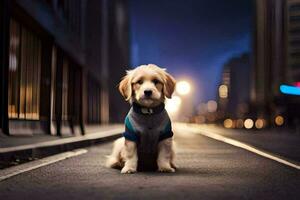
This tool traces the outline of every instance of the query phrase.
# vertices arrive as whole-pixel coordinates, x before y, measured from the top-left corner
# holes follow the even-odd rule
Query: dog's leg
[[[137,171],[137,161],[138,163],[137,148],[136,143],[125,139],[125,144],[124,151],[122,152],[124,157],[125,163],[124,167],[122,168],[121,173],[133,173]]]
[[[171,166],[174,166],[173,161],[174,153],[172,147],[172,138],[168,138],[160,142],[158,146],[158,157],[157,161],[158,169],[160,172],[175,172],[175,169]]]
[[[106,163],[106,167],[112,168],[121,167],[122,167],[121,156],[121,152],[124,147],[125,142],[125,138],[123,137],[118,139],[114,142],[113,149],[111,155],[108,156]]]
[[[174,163],[175,158],[176,156],[175,151],[176,153],[175,149],[176,151],[176,145],[175,141],[172,140],[171,152],[171,156],[170,163],[172,168],[177,169],[178,167],[178,165]]]

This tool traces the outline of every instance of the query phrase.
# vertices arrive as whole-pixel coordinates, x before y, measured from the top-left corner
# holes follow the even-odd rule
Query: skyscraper
[[[299,117],[299,96],[289,96],[285,95],[280,92],[280,85],[285,84],[293,85],[295,82],[299,81],[300,57],[298,45],[300,44],[298,41],[300,37],[299,25],[300,19],[300,0],[256,0],[256,10],[254,40],[253,44],[254,64],[252,72],[251,91],[251,96],[252,112],[258,116],[262,116],[268,118],[272,122],[275,116],[283,113],[290,123]]]

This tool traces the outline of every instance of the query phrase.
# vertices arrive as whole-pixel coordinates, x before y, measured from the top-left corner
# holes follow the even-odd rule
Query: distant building
[[[254,42],[254,66],[251,79],[251,97],[252,113],[257,116],[262,116],[267,118],[272,124],[276,115],[284,115],[288,123],[299,123],[300,111],[300,100],[299,96],[283,95],[280,91],[280,85],[284,84],[293,85],[300,81],[300,0],[256,0],[256,10]]]
[[[239,118],[244,118],[249,111],[250,91],[250,74],[251,66],[250,61],[249,54],[246,53],[239,56],[234,57],[225,63],[222,74],[221,81],[219,88],[218,94],[219,112],[221,112],[222,117]]]
[[[251,59],[244,57],[244,62],[242,58],[234,58],[225,64],[221,84],[219,91],[219,115],[223,117],[236,118],[250,118],[254,120],[261,119],[265,120],[267,126],[276,124],[276,118],[281,119],[281,123],[296,125],[300,125],[300,96],[290,95],[283,94],[280,90],[280,85],[299,85],[300,79],[300,0],[256,0],[255,3],[256,8],[254,33],[253,42],[253,51],[251,55]],[[244,68],[247,71],[239,71]],[[247,63],[248,67],[243,64]]]
[[[126,113],[126,105],[117,91],[116,85],[128,67],[129,61],[128,26],[127,1],[121,0],[28,0],[2,0],[0,4],[0,23],[1,28],[0,37],[0,128],[5,134],[24,133],[37,133],[58,134],[84,132],[86,126],[91,124],[98,125],[110,122],[120,122]]]

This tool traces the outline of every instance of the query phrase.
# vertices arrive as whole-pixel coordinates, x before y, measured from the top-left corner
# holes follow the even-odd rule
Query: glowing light
[[[213,100],[211,100],[207,102],[207,108],[208,112],[215,112],[217,109],[217,102]]]
[[[226,121],[225,119],[223,123],[225,128],[232,128],[233,126],[233,121],[230,119],[226,119]]]
[[[253,120],[251,119],[246,119],[244,122],[244,126],[246,129],[250,129],[253,128],[254,124]]]
[[[243,128],[244,124],[244,121],[242,119],[238,119],[236,122],[236,127],[239,128]]]
[[[284,94],[295,95],[300,95],[300,87],[292,86],[285,85],[281,85],[280,87],[280,91]]]
[[[197,110],[199,114],[203,114],[207,112],[207,105],[204,103],[200,103],[197,109]]]
[[[296,82],[294,85],[297,87],[300,87],[300,82]]]
[[[228,96],[228,89],[227,85],[220,85],[219,90],[219,94],[220,98],[227,98]]]
[[[279,115],[280,116],[276,116],[275,119],[275,124],[278,126],[282,126],[284,123],[284,118],[283,117]]]
[[[207,116],[207,120],[210,122],[212,122],[216,120],[216,116],[212,114],[210,114]]]
[[[181,98],[178,96],[174,96],[170,99],[167,99],[166,102],[166,106],[165,106],[167,111],[172,114],[172,113],[176,113],[179,109],[180,106],[182,102]]]
[[[255,127],[258,129],[262,129],[265,125],[265,120],[263,119],[257,119],[255,123]]]
[[[197,117],[196,118],[196,123],[200,123],[199,124],[205,123],[205,119],[206,120],[204,116],[199,116]]]
[[[189,84],[187,81],[179,81],[176,85],[176,92],[181,95],[186,95],[190,92],[191,88],[190,82]]]

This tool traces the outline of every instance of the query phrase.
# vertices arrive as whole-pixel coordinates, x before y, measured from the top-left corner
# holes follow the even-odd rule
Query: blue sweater
[[[139,152],[148,153],[157,153],[157,146],[159,142],[165,139],[169,138],[173,136],[172,128],[170,119],[165,109],[163,104],[153,109],[143,108],[136,104],[133,104],[133,106],[130,110],[125,119],[125,131],[123,135],[126,139],[137,143],[138,149]]]

